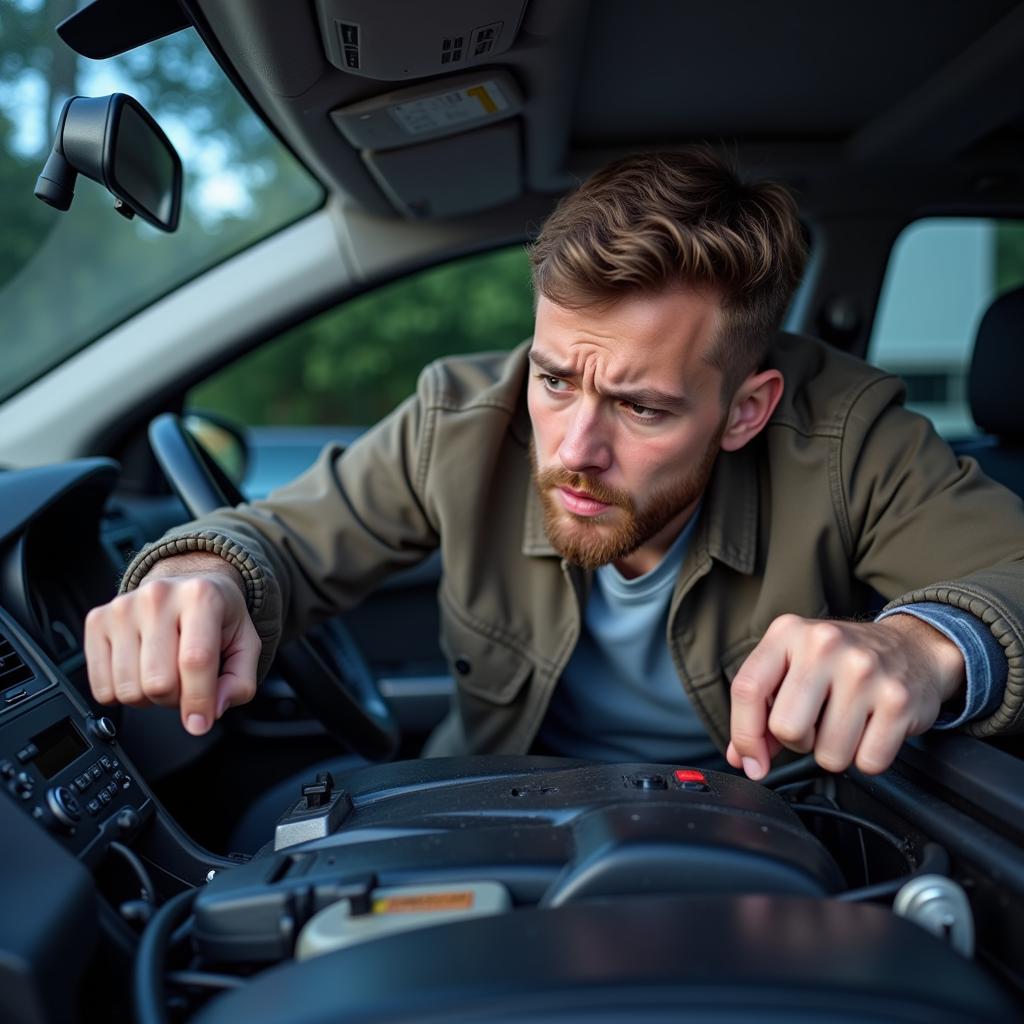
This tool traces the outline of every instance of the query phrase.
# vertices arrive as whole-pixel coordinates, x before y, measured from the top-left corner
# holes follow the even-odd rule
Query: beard
[[[725,417],[698,463],[684,476],[654,492],[641,508],[629,492],[609,486],[588,476],[558,467],[539,468],[534,440],[530,441],[530,456],[536,485],[542,502],[545,533],[559,555],[582,568],[591,570],[629,556],[663,530],[674,517],[697,502],[704,492],[712,474],[725,424]],[[580,516],[566,509],[554,491],[563,486],[611,506],[596,516]]]

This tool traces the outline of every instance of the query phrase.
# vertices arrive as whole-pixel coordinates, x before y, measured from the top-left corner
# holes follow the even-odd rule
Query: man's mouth
[[[613,506],[609,503],[601,501],[584,492],[574,490],[563,485],[556,488],[565,509],[573,514],[586,517],[595,517]]]

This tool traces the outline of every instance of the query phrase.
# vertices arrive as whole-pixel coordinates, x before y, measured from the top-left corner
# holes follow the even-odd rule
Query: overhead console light
[[[356,148],[380,151],[428,141],[503,121],[520,113],[522,109],[522,96],[508,72],[491,70],[485,73],[462,75],[394,91],[332,111],[331,118],[348,141]]]
[[[512,46],[521,22],[527,0],[399,0],[390,3],[379,0],[315,0],[328,59],[339,68],[350,73],[377,80],[390,81],[427,77],[489,62]]]

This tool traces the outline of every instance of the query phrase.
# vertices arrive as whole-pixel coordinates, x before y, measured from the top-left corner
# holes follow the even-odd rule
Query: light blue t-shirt
[[[560,755],[606,761],[648,761],[672,763],[692,763],[716,756],[715,748],[685,692],[673,662],[667,640],[668,612],[675,585],[697,517],[696,512],[656,568],[634,579],[627,579],[610,563],[596,570],[585,612],[580,639],[555,692],[538,738],[544,747]]]

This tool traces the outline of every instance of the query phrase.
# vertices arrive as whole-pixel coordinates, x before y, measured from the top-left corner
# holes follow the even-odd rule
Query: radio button
[[[73,826],[82,816],[81,806],[77,799],[66,786],[51,788],[47,793],[47,804],[54,815],[64,826]]]

